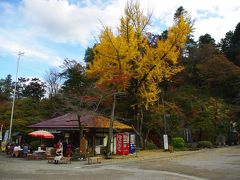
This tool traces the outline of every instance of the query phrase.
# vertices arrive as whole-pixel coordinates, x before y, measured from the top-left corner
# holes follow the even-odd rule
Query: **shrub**
[[[145,149],[148,150],[160,149],[153,143],[147,142],[149,143],[146,143]]]
[[[186,143],[185,146],[188,150],[199,150],[198,145],[198,143],[196,142],[194,143]]]
[[[193,149],[197,148],[198,144],[199,143],[186,143],[185,146],[186,147],[190,149]]]
[[[209,141],[199,141],[198,143],[198,147],[201,148],[212,148],[213,146],[213,144]]]
[[[185,144],[184,139],[181,137],[174,137],[176,138],[172,138],[172,146],[176,149],[183,149]]]

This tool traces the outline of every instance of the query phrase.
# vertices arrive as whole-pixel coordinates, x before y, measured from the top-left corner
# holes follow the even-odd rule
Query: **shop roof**
[[[28,126],[28,127],[32,128],[45,129],[74,129],[78,128],[78,126],[77,115],[74,113],[69,113],[62,116],[57,117],[44,121]],[[94,113],[89,113],[81,116],[81,121],[82,125],[86,128],[109,128],[109,125],[110,119],[98,114]],[[132,129],[131,127],[115,120],[113,122],[113,128],[116,129]]]

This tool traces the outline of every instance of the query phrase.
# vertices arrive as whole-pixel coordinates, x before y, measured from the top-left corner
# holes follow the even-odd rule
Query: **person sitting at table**
[[[58,164],[61,159],[63,156],[62,152],[63,154],[62,149],[63,148],[57,148],[56,151],[56,157],[55,155],[54,160],[55,164]]]
[[[13,156],[13,153],[15,145],[14,143],[11,143],[9,147],[9,155]]]
[[[5,153],[8,155],[10,150],[10,145],[9,141],[6,145]]]
[[[23,146],[23,152],[22,150],[23,156],[23,157],[27,157],[28,151],[29,153],[29,148],[27,144],[25,143]]]
[[[14,145],[13,153],[13,157],[16,156],[14,157],[19,157],[20,155],[19,151],[21,150],[21,147],[17,145],[15,147]]]
[[[43,142],[40,146],[41,150],[46,151],[46,146]]]

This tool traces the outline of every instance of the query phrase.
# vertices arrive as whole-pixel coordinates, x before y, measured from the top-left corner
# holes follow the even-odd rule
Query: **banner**
[[[168,150],[169,149],[168,144],[168,135],[164,134],[163,136],[164,144],[164,150]]]
[[[5,133],[3,141],[6,141],[7,143],[8,138],[9,130],[6,130]]]
[[[6,149],[6,144],[8,144],[4,141],[2,141],[1,144],[1,150],[3,153]]]
[[[1,125],[0,130],[0,141],[2,141],[2,133],[3,125]]]

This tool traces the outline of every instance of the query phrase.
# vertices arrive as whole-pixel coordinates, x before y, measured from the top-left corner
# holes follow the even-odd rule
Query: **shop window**
[[[97,147],[99,145],[104,145],[104,141],[103,138],[96,138],[96,143]]]

